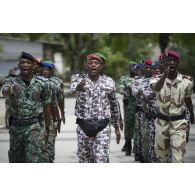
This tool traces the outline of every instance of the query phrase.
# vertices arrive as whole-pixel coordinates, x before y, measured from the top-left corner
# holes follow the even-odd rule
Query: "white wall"
[[[2,38],[0,38],[0,46],[3,50],[2,54],[0,51],[0,75],[2,75],[3,76],[8,74],[9,69],[14,67],[17,66],[19,56],[22,50],[23,51],[30,53],[35,56],[41,58],[43,57],[43,47],[41,43],[25,41],[8,39]]]

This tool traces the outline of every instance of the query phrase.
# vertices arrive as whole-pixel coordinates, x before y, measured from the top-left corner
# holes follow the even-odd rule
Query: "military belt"
[[[97,134],[105,128],[108,124],[110,120],[109,118],[99,120],[97,119],[87,119],[85,120],[77,118],[76,122],[88,137],[96,137]]]
[[[184,113],[180,115],[172,116],[174,115],[165,115],[159,112],[157,114],[157,118],[167,121],[175,121],[185,119],[185,113]]]
[[[140,111],[138,112],[144,112],[143,107],[139,106],[136,106],[136,112]]]
[[[18,126],[20,126],[31,125],[35,123],[40,122],[41,118],[41,115],[39,115],[39,116],[27,119],[17,119],[13,117],[11,117],[11,124]]]

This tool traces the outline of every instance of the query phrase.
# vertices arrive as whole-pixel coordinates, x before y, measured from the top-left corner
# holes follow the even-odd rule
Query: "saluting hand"
[[[170,71],[170,67],[169,66],[165,68],[164,71],[164,75],[167,77],[168,76]]]

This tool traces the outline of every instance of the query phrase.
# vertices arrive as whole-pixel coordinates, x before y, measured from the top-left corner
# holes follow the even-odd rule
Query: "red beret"
[[[103,62],[103,59],[98,55],[94,53],[90,54],[87,56],[87,60],[95,59],[100,61]]]
[[[147,59],[144,61],[144,65],[152,65],[153,63],[153,61],[149,59]]]
[[[161,60],[167,56],[165,54],[161,54],[159,57],[159,60]]]
[[[37,62],[35,63],[40,64],[41,60],[39,58],[35,57],[34,58],[34,62]]]
[[[167,51],[167,56],[172,56],[176,58],[176,59],[180,59],[180,55],[175,51],[174,50],[171,50]]]

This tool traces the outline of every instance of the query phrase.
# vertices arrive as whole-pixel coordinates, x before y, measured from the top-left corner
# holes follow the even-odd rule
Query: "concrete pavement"
[[[65,104],[66,110],[66,124],[62,125],[62,129],[60,134],[58,134],[56,142],[56,158],[55,162],[58,163],[74,163],[78,162],[77,155],[76,156],[77,144],[76,130],[76,125],[75,123],[76,119],[74,115],[74,112],[75,98],[66,98]],[[135,163],[133,154],[132,156],[125,156],[125,155],[121,150],[122,147],[124,143],[123,132],[122,133],[122,137],[121,141],[119,145],[116,144],[115,140],[115,136],[114,129],[112,129],[110,151],[110,162],[113,163]],[[1,118],[0,129],[0,163],[4,163],[8,162],[7,152],[9,148],[9,137],[8,130],[4,128],[3,120]],[[195,125],[192,125],[190,135],[189,142],[186,148],[185,162],[187,163],[191,163],[195,162]],[[1,113],[4,113],[4,99],[0,99],[0,103]],[[118,95],[118,98],[122,109],[122,100],[120,95]],[[194,98],[193,98],[194,106],[195,104]]]

